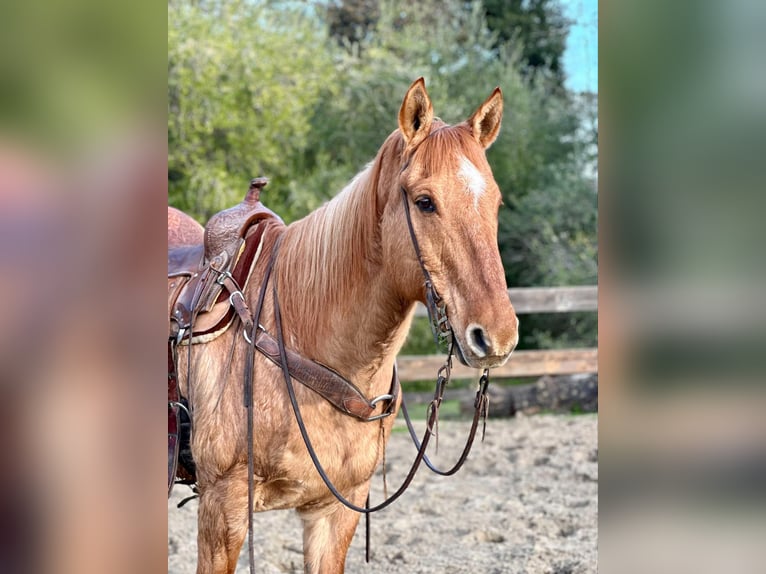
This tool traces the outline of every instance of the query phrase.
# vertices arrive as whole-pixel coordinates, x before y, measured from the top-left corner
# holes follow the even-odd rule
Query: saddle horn
[[[204,242],[205,250],[205,260],[209,262],[225,253],[224,264],[233,257],[240,240],[251,223],[266,211],[260,203],[260,192],[268,183],[268,177],[258,177],[251,180],[249,188],[243,200],[235,206],[222,211],[212,216],[205,226]]]

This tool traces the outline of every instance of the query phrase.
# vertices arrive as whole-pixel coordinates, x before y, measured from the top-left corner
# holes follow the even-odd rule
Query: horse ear
[[[468,122],[477,141],[486,149],[494,142],[498,135],[502,119],[503,101],[502,92],[498,86],[490,96],[474,113],[469,119]]]
[[[422,76],[411,85],[404,98],[398,115],[399,128],[404,138],[406,147],[414,147],[429,135],[433,119],[433,109],[431,101],[426,91],[424,79]]]

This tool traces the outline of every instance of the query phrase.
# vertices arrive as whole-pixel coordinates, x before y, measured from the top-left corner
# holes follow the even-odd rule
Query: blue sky
[[[598,0],[560,0],[566,16],[573,22],[571,26],[564,57],[564,67],[566,75],[565,86],[571,90],[578,92],[583,91],[598,92]]]

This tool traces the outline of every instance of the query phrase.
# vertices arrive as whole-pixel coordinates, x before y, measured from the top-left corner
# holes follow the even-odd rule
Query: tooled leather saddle
[[[176,349],[177,344],[209,341],[225,332],[233,323],[236,312],[235,305],[244,305],[244,299],[234,298],[231,294],[245,288],[259,255],[265,220],[282,220],[260,202],[260,192],[269,181],[265,178],[256,178],[251,181],[248,192],[240,204],[215,214],[204,227],[182,211],[168,206],[168,490],[169,494],[176,477],[187,482],[194,482],[194,464],[188,451],[178,466],[180,449],[188,447],[190,417],[178,387]]]
[[[187,214],[168,206],[168,494],[177,478],[186,483],[196,482],[195,470],[188,443],[191,416],[180,393],[177,376],[177,345],[208,342],[228,331],[238,316],[242,321],[245,333],[256,334],[254,348],[279,367],[283,365],[278,341],[259,325],[252,326],[252,318],[243,294],[247,287],[254,269],[261,257],[272,255],[262,253],[266,229],[284,228],[281,218],[260,202],[260,193],[268,181],[265,177],[251,180],[249,189],[242,202],[211,217],[204,228]],[[394,377],[390,393],[381,402],[382,397],[370,400],[353,384],[334,371],[289,349],[283,349],[291,377],[318,393],[342,412],[364,421],[374,420],[392,413],[399,391],[398,379]],[[179,452],[184,451],[179,466]]]

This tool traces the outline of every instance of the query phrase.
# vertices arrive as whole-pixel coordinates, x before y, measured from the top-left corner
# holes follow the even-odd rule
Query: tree
[[[477,7],[483,10],[487,29],[495,35],[494,48],[499,49],[510,44],[521,46],[521,71],[525,77],[531,78],[543,75],[550,78],[559,92],[563,92],[564,73],[562,63],[570,23],[566,18],[559,0],[485,0],[481,2],[465,2],[457,3],[450,0],[425,0],[404,6],[411,9],[398,19],[398,26],[404,26],[414,9],[427,19],[455,9],[468,13]],[[376,27],[380,18],[381,6],[386,4],[386,0],[335,0],[327,6],[326,15],[330,34],[342,44],[351,47],[360,44]]]
[[[522,47],[521,59],[524,66],[523,72],[528,78],[542,74],[551,77],[556,88],[563,89],[564,75],[562,64],[570,23],[563,14],[563,9],[558,0],[483,0],[488,28],[497,34],[499,45],[514,41],[519,43]]]
[[[169,95],[168,128],[169,147],[168,164],[170,202],[204,221],[215,212],[240,201],[251,177],[265,175],[273,181],[264,193],[270,205],[289,220],[306,213],[320,202],[310,191],[291,185],[294,170],[307,146],[311,116],[323,85],[332,72],[326,33],[319,23],[297,10],[269,8],[268,3],[251,0],[228,2],[211,0],[198,4],[171,2],[168,9],[168,85]]]
[[[503,90],[505,104],[502,132],[487,154],[505,202],[499,214],[499,243],[510,286],[546,286],[595,283],[597,262],[596,193],[593,181],[595,145],[595,101],[559,92],[550,73],[530,73],[523,52],[511,35],[505,42],[488,25],[484,5],[456,0],[381,0],[375,24],[342,45],[331,34],[333,13],[324,4],[284,3],[265,0],[242,0],[233,4],[215,0],[193,4],[173,0],[169,6],[169,185],[172,204],[190,211],[202,221],[215,211],[238,202],[252,176],[265,175],[273,180],[264,193],[264,202],[289,222],[309,212],[336,193],[371,160],[386,137],[397,127],[397,115],[403,94],[414,79],[424,75],[436,111],[448,124],[463,121],[498,84]],[[521,345],[527,347],[595,342],[595,318],[570,315],[525,317]],[[542,3],[509,3],[527,12]],[[587,116],[590,122],[584,131],[582,118]],[[350,9],[352,1],[340,3]]]
[[[336,0],[327,6],[326,18],[328,23],[330,35],[338,40],[341,44],[349,47],[362,41],[377,23],[380,14],[379,7],[379,0]]]
[[[597,195],[594,183],[569,166],[552,173],[553,180],[544,188],[531,189],[522,197],[512,199],[508,209],[504,210],[499,223],[499,244],[506,273],[513,285],[528,286],[590,285],[597,284],[598,269],[597,222]],[[597,320],[592,312],[525,316],[520,348],[541,347],[546,348],[596,344]]]

